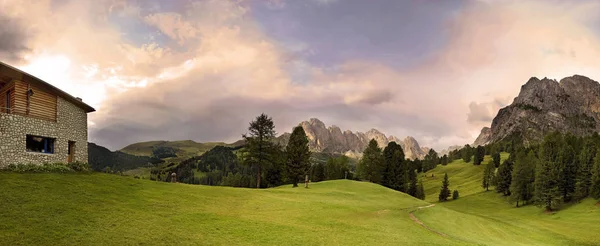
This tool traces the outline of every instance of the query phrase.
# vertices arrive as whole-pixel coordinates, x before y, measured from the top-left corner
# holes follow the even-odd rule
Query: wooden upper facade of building
[[[87,113],[96,111],[92,107],[82,102],[82,100],[74,97],[42,80],[35,77],[4,63],[0,62],[0,113],[5,113],[18,115],[56,122],[57,118],[58,106],[57,101],[59,97],[70,102],[86,111]]]

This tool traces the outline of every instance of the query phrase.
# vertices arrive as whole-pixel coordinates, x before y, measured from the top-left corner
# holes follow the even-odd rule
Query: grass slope
[[[428,203],[374,184],[344,180],[313,183],[309,189],[286,186],[267,190],[198,186],[147,181],[106,174],[22,174],[0,173],[0,219],[0,245],[17,244],[44,245],[128,245],[132,244],[153,245],[175,244],[180,245],[208,244],[213,245],[305,245],[327,244],[376,245],[418,244],[436,245],[461,244],[457,240],[442,237],[429,231],[409,219],[409,212]]]
[[[487,155],[482,165],[476,167],[471,163],[465,163],[461,160],[457,160],[445,166],[439,166],[423,175],[424,187],[427,195],[426,201],[437,202],[435,207],[420,210],[415,212],[416,217],[433,229],[445,233],[448,237],[465,242],[483,245],[600,245],[596,239],[600,232],[600,206],[591,198],[580,203],[567,205],[554,214],[545,213],[543,209],[533,206],[528,206],[517,208],[503,197],[491,189],[487,192],[481,187],[483,171],[490,157]],[[437,203],[438,196],[444,173],[448,173],[450,180],[450,190],[458,189],[461,195],[458,200],[441,203]],[[504,152],[501,156],[502,161],[508,158],[508,154]]]
[[[482,188],[483,172],[487,163],[491,160],[491,156],[485,156],[483,163],[477,166],[473,165],[473,161],[466,163],[461,159],[455,160],[447,165],[445,166],[439,165],[434,169],[428,171],[420,176],[422,180],[426,195],[426,201],[433,202],[437,202],[445,172],[449,175],[450,189],[451,191],[458,190],[461,198],[467,196],[485,191]],[[501,153],[501,163],[508,158],[509,154],[507,153]]]
[[[171,147],[176,149],[179,151],[177,153],[178,157],[190,157],[200,155],[205,152],[217,146],[233,146],[237,143],[231,144],[220,142],[212,142],[200,143],[190,140],[184,140],[182,141],[156,141],[142,142],[129,145],[120,150],[122,152],[134,155],[143,156],[152,156],[152,152],[153,148],[161,146],[166,147]]]

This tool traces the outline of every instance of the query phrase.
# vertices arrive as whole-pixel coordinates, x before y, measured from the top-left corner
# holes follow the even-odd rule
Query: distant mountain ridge
[[[303,121],[298,125],[302,126],[309,140],[309,147],[313,152],[336,153],[340,153],[352,157],[359,157],[367,146],[369,141],[373,139],[378,142],[379,147],[384,148],[388,143],[393,141],[401,145],[407,158],[412,159],[423,159],[426,154],[430,149],[426,147],[420,147],[418,142],[414,138],[409,136],[402,140],[394,136],[387,136],[376,129],[372,129],[366,132],[353,132],[349,130],[342,131],[340,128],[334,125],[327,127],[323,122],[316,118],[312,118],[307,121]],[[290,133],[284,133],[277,138],[278,143],[285,146],[289,140]]]
[[[515,135],[520,137],[526,145],[542,140],[545,135],[552,132],[569,133],[579,136],[589,135],[600,130],[600,83],[582,75],[576,75],[564,78],[558,81],[545,78],[541,80],[535,77],[530,78],[522,87],[519,94],[510,105],[499,110],[489,129],[484,128],[474,144],[494,143]]]

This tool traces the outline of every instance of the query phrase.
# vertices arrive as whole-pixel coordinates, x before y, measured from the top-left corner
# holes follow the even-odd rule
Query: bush
[[[60,173],[81,172],[85,172],[89,171],[89,166],[85,163],[76,162],[68,164],[58,163],[28,164],[10,164],[6,169],[6,171],[21,173]]]
[[[458,190],[454,190],[453,193],[452,197],[454,201],[455,200],[459,198],[459,194]]]

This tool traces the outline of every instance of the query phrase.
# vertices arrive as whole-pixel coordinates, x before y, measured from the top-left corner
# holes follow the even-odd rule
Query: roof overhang
[[[4,83],[11,82],[6,80],[7,78],[19,80],[21,81],[35,84],[64,99],[83,109],[88,113],[95,112],[95,109],[79,99],[44,81],[36,77],[18,69],[2,62],[0,62],[0,88]]]

